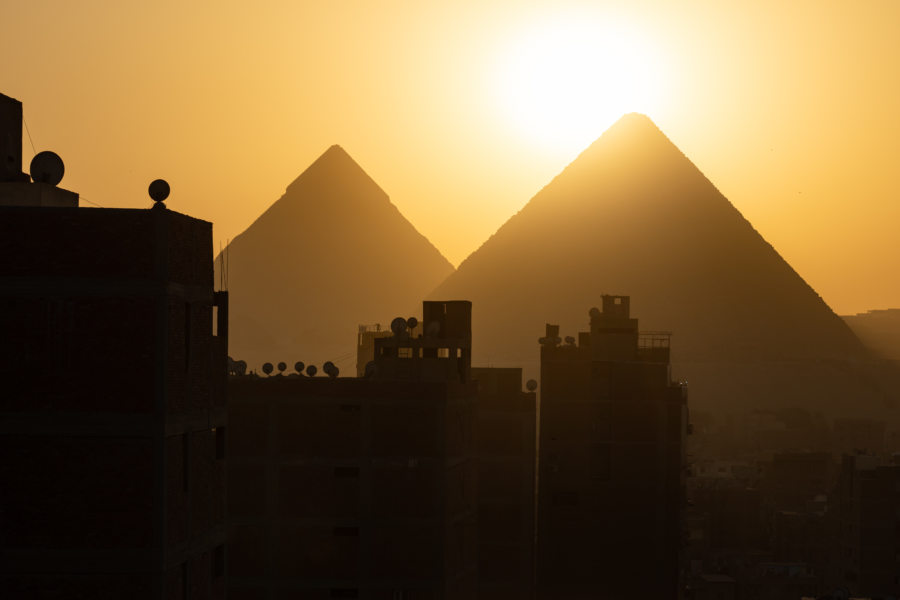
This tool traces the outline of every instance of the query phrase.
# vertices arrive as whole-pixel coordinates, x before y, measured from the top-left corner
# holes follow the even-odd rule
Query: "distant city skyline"
[[[67,164],[63,186],[104,207],[149,207],[146,184],[160,176],[173,184],[170,208],[215,222],[215,246],[239,234],[282,195],[287,185],[332,144],[341,144],[389,195],[403,215],[457,266],[623,112],[638,111],[649,115],[839,315],[900,306],[900,280],[885,275],[900,270],[893,225],[898,219],[895,141],[900,133],[900,80],[892,75],[900,62],[900,44],[894,32],[900,5],[883,1],[856,5],[768,2],[745,7],[699,2],[676,7],[652,1],[638,4],[471,2],[438,7],[399,2],[376,6],[217,3],[214,7],[163,2],[144,7],[99,1],[75,4],[51,2],[18,3],[5,8],[0,47],[7,58],[3,91],[26,104],[25,168],[36,150],[56,150]],[[596,33],[603,54],[566,57],[558,41],[569,31]],[[546,113],[522,112],[514,98],[529,100],[550,72],[558,94],[545,100]],[[567,113],[584,115],[584,135],[575,124],[550,118]],[[517,69],[537,78],[512,87],[510,72]],[[510,62],[510,56],[531,59],[534,69]],[[613,84],[593,87],[586,83],[599,77]],[[556,78],[554,66],[575,81]]]

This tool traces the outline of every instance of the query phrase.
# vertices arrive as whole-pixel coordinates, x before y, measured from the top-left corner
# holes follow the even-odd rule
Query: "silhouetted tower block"
[[[846,588],[852,597],[888,598],[900,596],[900,581],[897,574],[900,570],[900,516],[897,509],[900,504],[900,465],[887,464],[880,457],[861,455],[844,455],[833,497],[829,497],[828,516],[834,526],[835,534],[830,541],[832,563],[826,573],[826,585],[827,589]]]
[[[0,399],[0,587],[0,598],[81,597],[165,598],[191,590],[192,597],[221,598],[224,593],[224,561],[227,293],[213,291],[212,224],[168,210],[92,209],[31,204],[0,207],[0,375],[5,383]]]
[[[477,421],[478,501],[478,598],[526,600],[534,596],[534,533],[536,434],[536,382],[529,380],[526,391],[522,389],[522,370],[517,368],[485,368],[473,367],[472,378],[478,386]]]
[[[628,296],[603,296],[603,310],[590,309],[590,331],[560,343],[557,326],[548,325],[545,337],[541,338],[541,391],[537,552],[537,595],[540,600],[573,600],[587,598],[680,598],[681,583],[682,509],[685,501],[684,440],[687,430],[686,388],[669,380],[669,333],[639,333],[637,320],[630,317]]]
[[[391,327],[393,336],[374,338],[373,377],[386,379],[455,380],[464,383],[470,381],[471,359],[471,318],[472,304],[468,301],[424,301],[423,308],[422,334],[414,337],[416,327],[411,327],[401,316],[393,320]]]
[[[381,599],[405,598],[462,599],[476,598],[477,548],[477,476],[475,454],[476,383],[461,378],[456,350],[469,347],[470,334],[453,308],[444,313],[442,302],[439,310],[424,310],[424,314],[443,318],[444,336],[434,329],[419,336],[419,319],[398,317],[392,321],[389,337],[374,337],[375,351],[367,378],[275,377],[236,376],[229,379],[229,594],[233,597],[272,597],[288,589],[298,597]]]

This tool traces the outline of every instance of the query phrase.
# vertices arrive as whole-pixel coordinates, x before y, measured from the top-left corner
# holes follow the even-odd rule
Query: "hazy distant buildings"
[[[54,188],[53,183],[29,184],[19,165],[0,176],[0,376],[4,382],[0,408],[0,598],[224,598],[225,538],[225,368],[227,337],[227,295],[213,291],[212,224],[158,207],[150,210],[77,208],[77,195]],[[0,139],[12,140],[21,130],[21,111],[6,120],[15,105],[2,96],[0,111],[5,120]]]
[[[542,600],[560,600],[592,598],[680,598],[680,548],[685,540],[682,525],[685,473],[684,448],[687,425],[686,387],[669,379],[669,334],[639,334],[637,320],[629,317],[629,296],[602,296],[602,310],[591,309],[590,330],[559,344],[558,327],[548,325],[546,336],[541,341],[541,394],[539,460],[539,502],[537,528],[537,597]]]
[[[231,378],[229,385],[230,416],[229,455],[229,597],[233,600],[245,598],[356,598],[376,600],[432,600],[476,597],[476,512],[475,415],[476,385],[470,377],[471,304],[467,302],[425,302],[423,309],[424,336],[411,337],[410,324],[400,318],[392,324],[392,336],[374,339],[374,360],[366,379],[289,376]]]

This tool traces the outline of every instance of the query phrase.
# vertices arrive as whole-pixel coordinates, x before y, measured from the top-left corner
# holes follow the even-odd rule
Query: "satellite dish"
[[[418,319],[415,317],[409,317],[406,321],[406,325],[409,329],[410,331],[414,329],[418,324]]]
[[[314,365],[310,365],[306,367],[306,373],[309,377],[313,377],[316,375],[317,371],[317,367]]]
[[[157,179],[150,183],[148,188],[148,192],[151,198],[157,203],[161,203],[169,197],[170,191],[170,186],[164,179]]]
[[[435,320],[428,323],[425,328],[425,333],[426,337],[436,337],[440,331],[440,322]]]
[[[235,363],[235,368],[236,374],[242,376],[246,374],[247,368],[247,364],[245,360],[240,360]]]
[[[589,311],[589,315],[592,319],[597,318],[601,315],[601,314],[600,310],[596,307],[592,307]]]
[[[533,379],[529,379],[526,383],[526,388],[529,392],[533,392],[537,389],[538,385],[537,381]]]
[[[63,177],[65,172],[63,160],[55,153],[51,151],[42,151],[34,156],[30,164],[30,172],[33,181],[37,183],[45,183],[55,186],[59,184]]]
[[[263,371],[267,376],[271,374],[273,370],[273,366],[272,363],[267,362],[263,364],[262,369]]]
[[[330,361],[326,361],[323,365],[323,370],[329,377],[334,378],[339,374],[339,369],[334,363]]]
[[[294,368],[297,373],[302,375],[305,366],[304,362],[300,361],[297,361],[294,366]]]
[[[407,321],[401,317],[397,317],[391,321],[391,330],[397,338],[407,331]]]
[[[566,344],[570,346],[574,346],[575,344],[575,338],[572,336],[566,336],[565,339]]]
[[[284,362],[279,362],[277,366],[279,372],[283,373],[287,367],[286,363]]]
[[[374,377],[377,373],[377,367],[375,361],[369,361],[365,367],[364,374],[364,378],[370,378]]]

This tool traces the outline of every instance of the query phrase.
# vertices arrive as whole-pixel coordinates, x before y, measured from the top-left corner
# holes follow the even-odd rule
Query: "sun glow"
[[[502,53],[494,78],[500,111],[515,130],[554,151],[576,152],[584,148],[622,115],[631,112],[641,112],[653,117],[662,104],[663,76],[662,62],[649,42],[620,24],[570,18],[569,20],[538,24],[520,34]]]

